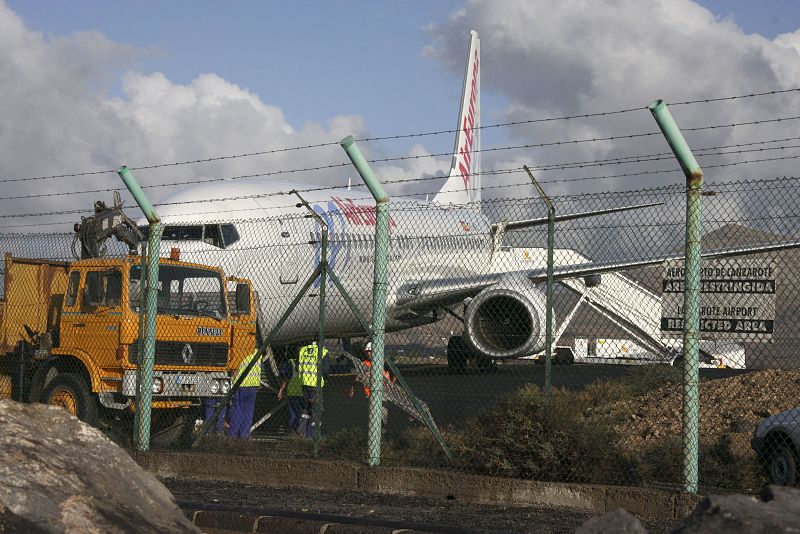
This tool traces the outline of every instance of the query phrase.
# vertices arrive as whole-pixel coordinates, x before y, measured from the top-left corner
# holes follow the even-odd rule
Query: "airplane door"
[[[308,230],[308,220],[292,217],[279,222],[276,232],[278,236],[278,252],[277,256],[281,258],[278,279],[281,286],[295,287],[303,284],[311,273],[314,266],[310,265],[312,252],[315,248],[314,238]]]

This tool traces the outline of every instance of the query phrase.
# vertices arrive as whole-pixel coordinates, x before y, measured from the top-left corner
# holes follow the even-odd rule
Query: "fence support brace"
[[[147,255],[146,290],[144,339],[137,364],[137,375],[135,405],[134,444],[138,450],[145,451],[149,449],[151,424],[153,374],[154,368],[157,307],[157,291],[160,243],[163,227],[154,208],[131,172],[125,165],[118,169],[118,174],[142,210],[150,225],[148,236]]]
[[[698,467],[699,399],[699,349],[701,238],[701,217],[703,173],[663,100],[655,100],[649,108],[679,162],[687,180],[686,225],[684,311],[683,345],[684,371],[682,415],[683,490],[691,494],[697,493],[698,485]]]
[[[545,204],[547,209],[548,222],[547,251],[546,308],[545,373],[545,379],[544,390],[546,399],[550,400],[552,397],[552,368],[553,322],[554,253],[555,213],[555,208],[547,195],[527,166],[523,166],[530,178],[539,195]]]

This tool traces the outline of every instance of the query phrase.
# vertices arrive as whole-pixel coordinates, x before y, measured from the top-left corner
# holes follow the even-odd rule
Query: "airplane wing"
[[[536,284],[547,280],[546,268],[535,269],[418,281],[412,281],[402,284],[397,291],[396,306],[401,309],[427,309],[455,304],[476,295],[482,290],[509,276],[518,276],[527,278]],[[619,272],[642,267],[658,265],[665,261],[684,259],[684,252],[634,261],[586,263],[554,266],[554,280],[584,277],[611,272]],[[800,239],[771,245],[763,245],[706,251],[702,253],[702,259],[715,259],[800,248]]]
[[[565,215],[559,215],[554,218],[554,222],[558,222],[584,218],[607,214],[640,209],[663,205],[663,202],[652,203],[628,206],[594,211],[574,213]],[[494,232],[501,228],[506,231],[519,229],[548,224],[548,217],[513,221],[492,224],[490,228]]]

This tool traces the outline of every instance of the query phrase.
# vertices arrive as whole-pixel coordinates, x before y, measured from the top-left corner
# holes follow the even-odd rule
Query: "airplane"
[[[480,41],[476,31],[471,32],[450,174],[432,200],[393,197],[390,222],[389,285],[386,314],[386,332],[398,331],[433,323],[450,314],[463,320],[463,334],[453,336],[448,343],[448,363],[459,369],[466,353],[483,362],[525,357],[545,349],[545,263],[501,262],[501,244],[505,233],[548,223],[546,218],[493,222],[481,211],[480,132]],[[320,227],[287,192],[297,190],[330,227],[329,264],[366,317],[371,313],[375,215],[374,200],[366,189],[315,187],[260,178],[199,183],[165,197],[157,208],[163,225],[162,252],[178,247],[187,260],[219,265],[227,272],[250,278],[258,296],[258,331],[265,337],[320,261]],[[603,273],[616,273],[677,258],[683,254],[616,262],[594,263],[583,257],[579,264],[560,259],[553,274],[556,281],[583,280],[585,288],[597,286]],[[318,327],[319,279],[308,295],[304,297],[272,342],[276,345],[288,345],[315,338]],[[324,332],[328,338],[361,338],[366,334],[337,291],[327,291]],[[800,240],[776,245],[743,247],[704,253],[703,258],[720,258],[799,247]],[[659,204],[645,204],[557,216],[556,222],[649,208]],[[627,320],[625,312],[605,309],[619,320]],[[657,348],[667,352],[663,343]]]

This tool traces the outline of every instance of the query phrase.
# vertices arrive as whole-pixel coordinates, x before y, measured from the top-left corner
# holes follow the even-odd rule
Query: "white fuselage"
[[[177,232],[167,231],[162,242],[162,255],[174,247],[180,248],[182,259],[220,266],[230,275],[250,278],[258,295],[260,328],[265,336],[289,306],[320,262],[321,246],[320,224],[305,207],[297,207],[298,196],[280,193],[294,189],[301,191],[307,186],[260,180],[206,184],[186,189],[165,199],[157,210],[166,228],[203,225],[234,225],[240,239],[222,248],[201,239],[177,241],[169,238]],[[390,201],[389,289],[386,330],[398,330],[438,320],[443,314],[433,313],[414,317],[397,313],[395,290],[399,284],[432,278],[471,276],[490,272],[491,245],[489,222],[480,211],[461,206],[453,207],[399,197]],[[375,240],[375,200],[364,189],[328,189],[301,193],[304,199],[329,227],[328,263],[366,319],[371,319]],[[274,339],[277,343],[299,341],[318,335],[320,284],[316,279]],[[326,284],[325,336],[330,337],[358,336],[366,333],[331,281]],[[210,202],[199,202],[208,199],[229,199]]]

